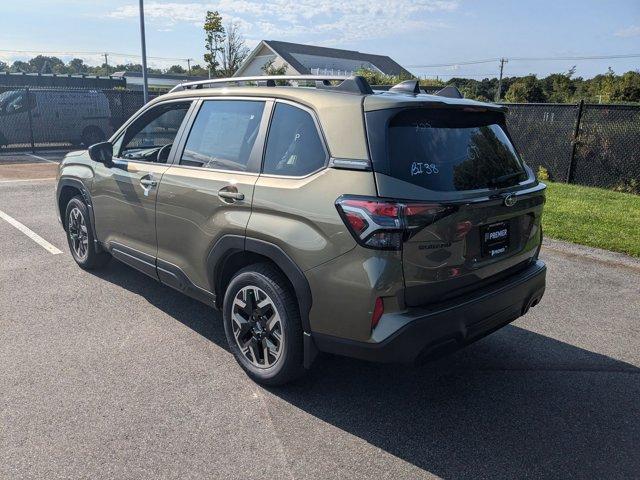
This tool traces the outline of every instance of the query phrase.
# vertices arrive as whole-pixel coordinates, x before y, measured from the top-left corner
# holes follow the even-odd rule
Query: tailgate
[[[541,239],[541,216],[544,199],[544,185],[539,185],[535,188],[509,195],[509,204],[515,199],[515,204],[509,207],[505,203],[506,194],[493,198],[480,198],[460,204],[451,204],[453,212],[411,235],[403,244],[403,266],[405,282],[405,300],[408,306],[417,306],[444,300],[496,281],[526,266],[537,253]]]
[[[545,185],[538,183],[530,168],[521,160],[509,137],[502,112],[472,108],[421,108],[378,110],[366,112],[366,123],[373,168],[380,197],[397,199],[405,203],[406,227],[402,251],[405,286],[405,301],[408,306],[424,305],[456,296],[498,280],[526,266],[537,254],[541,240],[541,219]]]

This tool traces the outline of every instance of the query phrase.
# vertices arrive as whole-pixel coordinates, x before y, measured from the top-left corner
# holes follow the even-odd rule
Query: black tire
[[[103,131],[99,127],[95,126],[89,126],[84,129],[81,136],[81,140],[83,144],[86,148],[94,144],[104,141],[106,137]]]
[[[109,262],[111,255],[107,252],[96,252],[94,245],[94,239],[89,212],[83,197],[79,195],[72,198],[67,205],[65,210],[64,223],[70,250],[73,258],[80,267],[87,270],[91,270],[100,268],[104,266]],[[80,248],[81,243],[85,248]]]
[[[240,271],[234,276],[225,292],[223,307],[223,319],[226,336],[231,351],[240,365],[255,382],[265,385],[272,386],[282,385],[292,381],[304,374],[303,359],[303,332],[297,300],[291,288],[281,272],[271,265],[263,263],[248,266]],[[256,356],[242,351],[234,333],[234,327],[238,333],[240,328],[232,326],[232,309],[239,308],[234,302],[237,296],[247,291],[246,287],[256,287],[268,296],[279,318],[280,330],[282,337],[278,347],[279,355],[271,366],[257,366],[248,358]],[[268,336],[270,331],[266,327],[263,331]],[[262,359],[265,353],[269,358],[266,345]],[[251,336],[254,341],[256,336]],[[267,341],[266,337],[263,342]]]

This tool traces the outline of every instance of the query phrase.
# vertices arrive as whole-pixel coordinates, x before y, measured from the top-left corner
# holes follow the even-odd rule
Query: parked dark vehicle
[[[53,144],[70,142],[76,145],[82,144],[86,146],[105,140],[112,132],[110,120],[111,116],[108,99],[101,90],[79,90],[17,89],[0,92],[0,146],[16,144],[29,144],[32,138],[37,138],[40,142]]]
[[[545,185],[538,182],[511,144],[502,106],[417,92],[415,82],[404,83],[385,92],[373,92],[363,78],[298,76],[241,78],[192,82],[152,101],[106,141],[67,155],[60,168],[56,201],[74,259],[84,269],[98,268],[113,257],[180,291],[222,310],[228,345],[240,364],[253,379],[264,384],[283,384],[301,375],[320,351],[385,362],[415,362],[467,344],[518,318],[539,302],[545,290],[546,267],[538,258],[542,238],[541,223]],[[316,88],[300,88],[305,82]]]

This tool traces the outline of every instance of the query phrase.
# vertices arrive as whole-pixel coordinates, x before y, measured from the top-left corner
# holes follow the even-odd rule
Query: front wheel
[[[231,281],[226,291],[223,306],[223,317],[225,332],[229,346],[237,361],[253,380],[264,385],[281,385],[296,379],[304,373],[303,362],[303,334],[297,300],[284,276],[275,268],[268,264],[256,264],[241,270]]]
[[[103,131],[99,127],[95,126],[89,126],[84,129],[81,136],[81,141],[86,148],[94,144],[104,141],[106,137]]]
[[[73,257],[76,262],[81,268],[89,270],[99,268],[105,265],[110,259],[110,255],[106,252],[96,252],[94,245],[94,239],[89,216],[88,208],[81,196],[76,196],[71,199],[67,205],[65,213],[65,227],[69,246]]]

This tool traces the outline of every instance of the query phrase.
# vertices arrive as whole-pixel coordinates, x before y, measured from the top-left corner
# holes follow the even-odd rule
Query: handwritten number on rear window
[[[436,164],[432,164],[420,162],[413,162],[411,165],[411,176],[420,175],[427,175],[438,174],[439,170]]]

